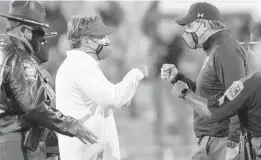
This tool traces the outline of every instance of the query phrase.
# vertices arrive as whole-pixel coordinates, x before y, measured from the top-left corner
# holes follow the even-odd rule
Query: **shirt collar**
[[[229,35],[230,35],[230,34],[229,30],[225,29],[226,30],[221,30],[210,36],[207,41],[203,44],[203,48],[205,52],[206,50],[206,53],[209,53],[212,49],[219,41],[221,39]]]
[[[73,49],[71,50],[70,50],[66,52],[68,58],[69,55],[69,57],[74,56],[72,57],[77,57],[90,61],[88,62],[89,64],[98,65],[97,59],[96,61],[94,58],[83,51],[77,49]]]

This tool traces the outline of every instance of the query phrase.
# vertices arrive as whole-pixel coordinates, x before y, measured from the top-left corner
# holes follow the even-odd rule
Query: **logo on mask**
[[[203,18],[204,17],[204,13],[198,13],[197,17],[199,18],[199,17]]]

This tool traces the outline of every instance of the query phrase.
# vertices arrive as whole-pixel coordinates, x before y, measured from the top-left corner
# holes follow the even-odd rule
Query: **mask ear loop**
[[[196,33],[201,25],[202,23],[198,26],[198,27],[195,32],[192,32],[184,31],[185,33],[190,34],[195,44],[195,47],[193,48],[191,47],[189,48],[196,49],[196,47],[198,43],[198,35],[197,37]]]
[[[102,49],[103,49],[103,45],[102,45],[91,39],[90,40],[92,41],[97,44],[98,44],[98,48],[96,50],[91,47],[87,46],[89,48],[93,50],[94,51],[96,52],[89,52],[87,53],[92,53],[97,55],[98,60],[100,60],[100,59],[99,55]],[[88,43],[87,39],[88,38],[84,37],[86,41],[87,45]]]
[[[98,58],[99,61],[100,59],[99,55],[102,50],[104,46],[105,45],[100,44],[93,40],[92,41],[97,44],[98,44],[98,48],[96,50],[96,54]]]
[[[205,22],[201,22],[199,26],[198,27],[195,32],[188,32],[184,31],[187,33],[190,33],[192,37],[192,38],[196,45],[195,46],[195,48],[192,49],[196,49],[196,46],[197,46],[199,37],[200,37],[205,34],[205,32],[208,30],[205,31],[198,37],[196,33],[199,29],[202,24],[204,23],[204,27],[206,27],[206,23]]]
[[[185,43],[189,48],[194,49],[196,48],[194,46],[194,48],[190,46],[184,38],[182,38]],[[185,33],[190,34],[192,33],[188,32],[184,31],[186,32]],[[194,40],[193,39],[193,41],[194,41]]]

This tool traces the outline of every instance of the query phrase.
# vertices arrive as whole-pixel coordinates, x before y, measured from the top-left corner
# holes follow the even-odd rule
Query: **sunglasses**
[[[37,36],[41,37],[41,38],[45,36],[46,33],[45,32],[41,27],[37,27],[35,28],[34,28],[31,30],[32,34]],[[27,29],[28,29],[28,28],[27,27]],[[30,29],[29,28],[29,30],[30,30]]]

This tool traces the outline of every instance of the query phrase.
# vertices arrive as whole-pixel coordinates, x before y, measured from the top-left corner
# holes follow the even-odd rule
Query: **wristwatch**
[[[186,88],[182,90],[181,93],[182,94],[181,98],[184,99],[185,99],[185,97],[190,91],[190,89]]]
[[[230,148],[234,148],[238,146],[239,144],[235,142],[229,140],[228,142],[227,140],[227,147]]]

